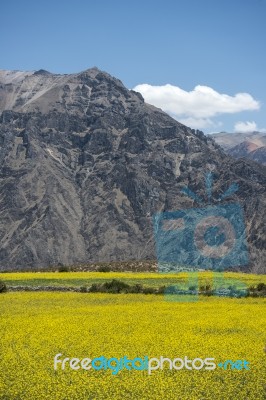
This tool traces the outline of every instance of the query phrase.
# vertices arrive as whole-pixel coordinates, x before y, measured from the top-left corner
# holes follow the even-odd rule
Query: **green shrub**
[[[266,297],[266,284],[262,283],[259,283],[256,287],[252,286],[251,285],[248,289],[248,296],[253,297]]]
[[[150,287],[144,287],[143,289],[143,293],[146,294],[155,294],[156,292],[156,288]]]
[[[99,266],[97,269],[98,272],[111,272],[111,268],[108,266],[106,265],[102,265],[104,266]]]
[[[7,291],[7,287],[4,281],[0,280],[0,293],[3,293]]]
[[[211,296],[213,295],[213,291],[211,285],[209,284],[205,284],[207,285],[201,285],[200,288],[200,294],[202,294],[206,296]]]
[[[102,284],[102,288],[106,290],[106,292],[113,293],[120,293],[125,290],[130,288],[130,285],[129,285],[124,282],[119,280],[113,279],[112,281],[106,282]]]
[[[133,293],[142,293],[143,291],[143,286],[141,284],[137,283],[138,284],[133,285],[131,288],[130,292]]]
[[[166,288],[166,286],[160,286],[157,291],[158,294],[165,294]]]
[[[93,293],[98,292],[100,292],[100,285],[95,283],[93,283],[90,287],[88,291]]]
[[[257,290],[260,292],[262,292],[266,293],[266,284],[263,283],[259,283],[257,286]]]
[[[59,265],[58,272],[69,272],[69,267],[62,265],[60,267]]]

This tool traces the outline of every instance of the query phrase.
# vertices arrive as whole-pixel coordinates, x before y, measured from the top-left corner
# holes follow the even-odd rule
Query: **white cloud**
[[[254,121],[250,121],[242,122],[240,121],[236,123],[234,127],[234,131],[237,132],[244,133],[253,132],[258,130],[257,125]]]
[[[202,129],[207,128],[211,128],[209,127],[216,128],[221,128],[223,124],[221,121],[215,122],[213,121],[209,118],[196,118],[190,117],[182,118],[174,117],[179,119],[178,120],[178,121],[183,124],[192,128]]]
[[[147,84],[141,84],[136,86],[133,90],[140,92],[144,98],[145,101],[162,109],[180,121],[192,127],[201,128],[215,125],[211,118],[221,114],[232,114],[243,111],[256,110],[260,108],[260,104],[249,93],[238,93],[233,96],[222,94],[209,87],[198,85],[191,91],[186,91],[176,86],[168,84],[161,86],[154,86]]]
[[[216,125],[211,119],[207,118],[196,118],[192,117],[180,118],[176,117],[180,123],[193,128],[202,129],[209,127],[216,127]]]

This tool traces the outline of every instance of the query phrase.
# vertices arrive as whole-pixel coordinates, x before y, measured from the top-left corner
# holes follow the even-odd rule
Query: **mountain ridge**
[[[229,200],[238,200],[243,206],[247,220],[247,233],[251,256],[249,268],[256,272],[265,271],[264,231],[265,189],[265,169],[258,168],[252,161],[233,160],[211,138],[178,122],[159,109],[144,102],[140,94],[125,88],[121,81],[102,71],[92,68],[77,74],[64,75],[48,74],[31,74],[21,80],[21,74],[17,76],[17,81],[5,84],[0,80],[0,141],[1,151],[0,186],[1,190],[0,205],[1,216],[0,227],[0,269],[29,267],[36,268],[60,264],[67,265],[103,261],[143,260],[156,258],[152,219],[154,213],[167,210],[184,209],[197,206],[180,192],[186,184],[204,197],[204,174],[210,169],[217,176],[212,193],[218,197],[232,182],[237,182],[242,189]]]
[[[222,132],[209,135],[226,151],[227,155],[228,154],[235,158],[246,158],[252,160],[261,164],[266,165],[266,132],[261,132],[253,131],[255,132],[240,133],[230,133]]]

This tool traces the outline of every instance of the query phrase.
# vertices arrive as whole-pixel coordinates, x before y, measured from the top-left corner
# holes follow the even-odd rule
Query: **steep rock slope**
[[[0,269],[44,267],[50,265],[84,263],[99,261],[156,259],[152,220],[154,213],[161,211],[197,207],[196,203],[182,194],[181,190],[186,184],[207,200],[204,191],[204,174],[211,169],[217,178],[213,190],[213,198],[218,198],[233,181],[239,184],[240,190],[226,201],[239,201],[244,207],[251,260],[249,267],[256,272],[265,271],[265,167],[260,168],[253,162],[237,161],[228,156],[212,139],[177,122],[159,109],[145,103],[140,94],[126,89],[121,82],[96,68],[78,74],[55,75],[42,70],[34,73],[5,71],[0,72],[0,242]]]

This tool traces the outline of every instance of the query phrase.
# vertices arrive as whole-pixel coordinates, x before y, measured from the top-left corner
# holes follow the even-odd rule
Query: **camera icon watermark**
[[[211,204],[212,192],[212,173],[206,174],[206,189],[208,197],[208,204],[204,206],[203,200],[195,194],[188,188],[184,188],[183,192],[198,202],[201,207],[175,211],[167,211],[155,214],[153,219],[158,265],[159,272],[164,273],[179,272],[185,270],[192,272],[202,270],[223,271],[232,267],[242,267],[248,264],[249,260],[245,231],[244,216],[241,205],[237,203],[231,203],[221,204],[222,200],[238,190],[238,186],[235,184],[231,185],[225,193],[218,199],[219,204]]]
[[[243,221],[243,213],[239,204],[234,203],[221,206],[209,206],[202,208],[195,208],[179,211],[159,213],[155,217],[155,229],[158,263],[160,272],[165,272],[178,271],[179,267],[185,266],[191,269],[196,268],[221,271],[229,267],[245,265],[248,263],[248,255],[245,237],[245,227]]]

